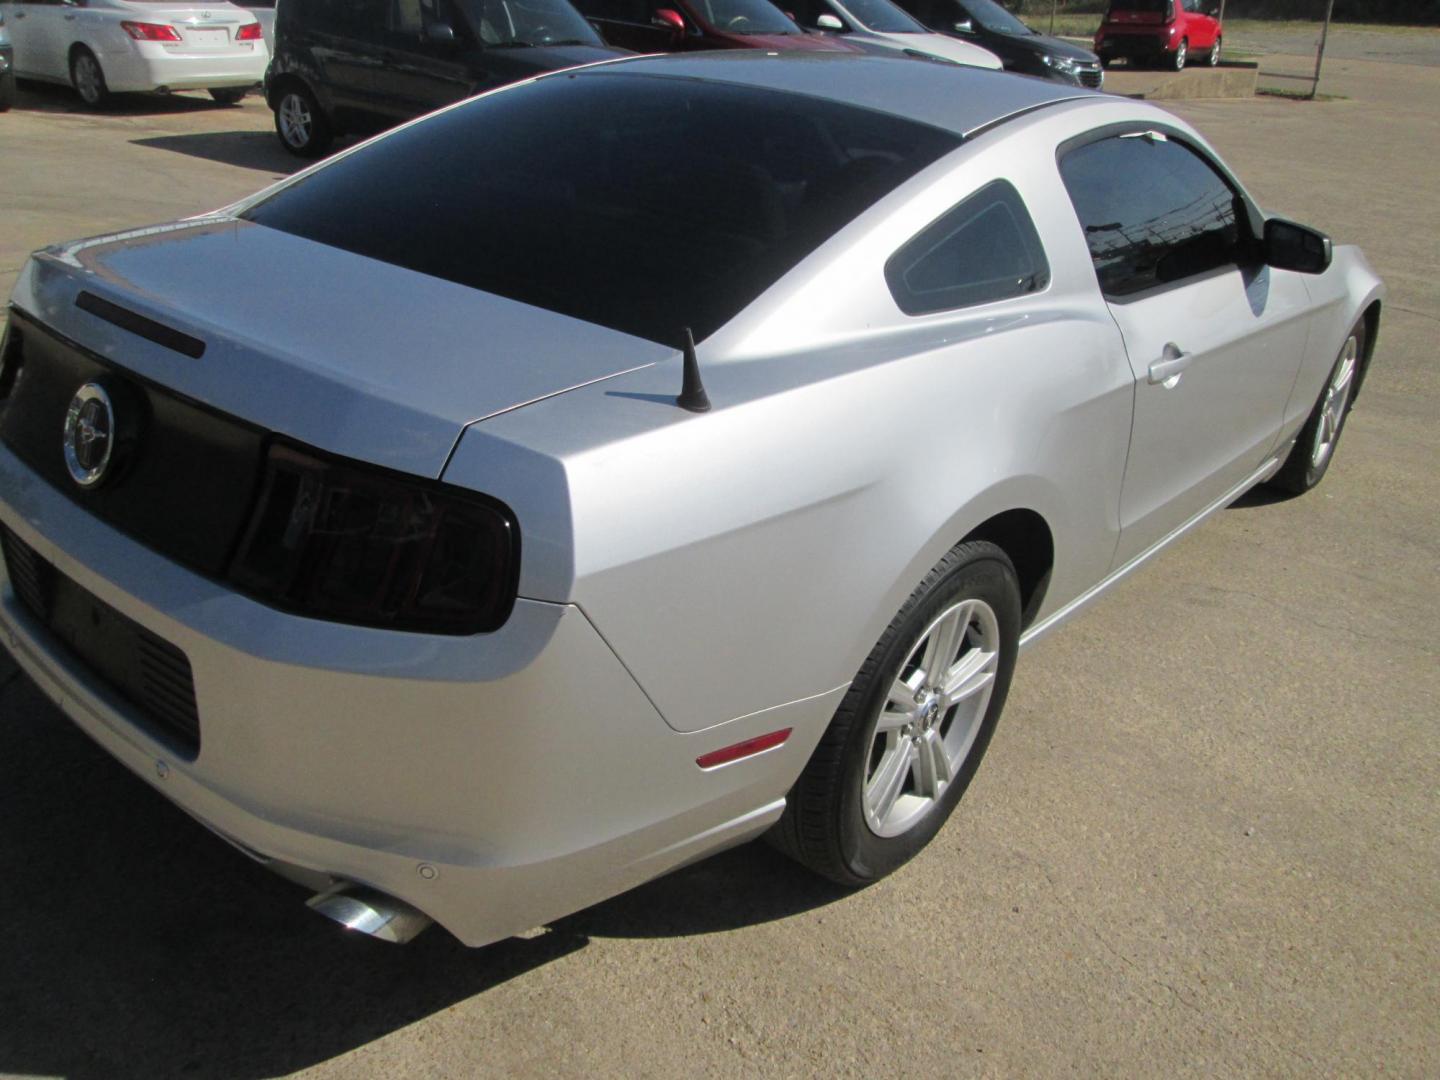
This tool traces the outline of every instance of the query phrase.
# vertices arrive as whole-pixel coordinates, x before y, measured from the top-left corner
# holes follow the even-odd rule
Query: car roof
[[[880,111],[968,137],[1005,119],[1049,104],[1077,99],[1105,97],[1098,92],[1053,81],[960,65],[925,61],[912,58],[830,53],[764,52],[757,50],[721,50],[705,52],[638,57],[560,73],[573,76],[642,75],[731,83],[819,97],[839,103]]]

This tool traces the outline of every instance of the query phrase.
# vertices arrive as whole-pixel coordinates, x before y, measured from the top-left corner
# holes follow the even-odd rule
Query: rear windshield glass
[[[703,337],[722,325],[859,212],[959,143],[959,136],[890,115],[793,94],[677,78],[597,72],[554,76],[460,106],[346,156],[250,208],[243,216],[258,224],[659,342],[675,345],[684,326]]]
[[[859,22],[870,30],[882,33],[928,33],[925,27],[889,0],[844,0],[844,6]]]
[[[1172,0],[1111,0],[1110,7],[1110,12],[1133,12],[1162,14],[1168,14]]]

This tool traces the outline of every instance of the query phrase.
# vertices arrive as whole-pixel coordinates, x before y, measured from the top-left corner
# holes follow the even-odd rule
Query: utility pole
[[[1323,27],[1317,51],[1316,64],[1312,88],[1309,99],[1313,100],[1317,94],[1325,48],[1335,0],[1327,0]]]
[[[1052,37],[1055,31],[1056,11],[1058,7],[1058,0],[1052,0],[1052,9],[1050,18],[1049,33]]]

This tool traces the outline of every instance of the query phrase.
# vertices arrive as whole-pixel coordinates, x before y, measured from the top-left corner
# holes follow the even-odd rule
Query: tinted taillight
[[[236,34],[235,40],[240,41],[254,41],[262,39],[262,32],[260,24],[258,22],[242,25]]]
[[[467,634],[497,629],[506,619],[515,601],[519,550],[519,528],[505,506],[469,492],[352,463],[319,457],[278,442],[268,452],[260,497],[228,576],[237,587],[272,606],[325,620],[428,633]]]
[[[144,41],[171,42],[180,42],[182,38],[176,28],[170,25],[127,21],[122,21],[121,26],[133,39]]]

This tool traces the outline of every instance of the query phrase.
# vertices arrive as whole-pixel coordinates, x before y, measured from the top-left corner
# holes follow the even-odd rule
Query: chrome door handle
[[[1153,384],[1163,384],[1168,390],[1178,383],[1180,374],[1189,366],[1192,360],[1192,354],[1184,352],[1172,342],[1165,345],[1161,358],[1150,365],[1148,371],[1148,383]]]

